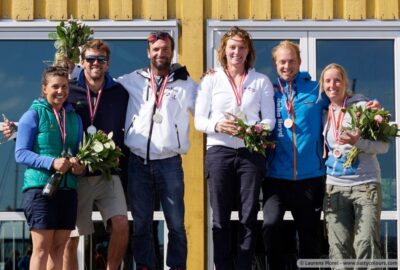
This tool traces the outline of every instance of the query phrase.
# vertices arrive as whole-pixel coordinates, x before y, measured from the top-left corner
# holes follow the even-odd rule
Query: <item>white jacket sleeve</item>
[[[274,129],[275,123],[276,122],[275,115],[275,111],[274,92],[273,87],[271,82],[267,77],[261,96],[261,122],[264,123],[269,124],[271,128],[271,130]]]
[[[213,121],[210,119],[212,99],[212,94],[213,86],[211,76],[208,75],[204,77],[200,83],[198,88],[195,109],[195,114],[194,121],[195,127],[198,131],[203,132],[209,134],[216,133],[215,128],[217,122]]]
[[[197,85],[192,79],[188,78],[188,80],[190,80],[189,89],[187,89],[188,93],[188,106],[187,106],[189,110],[192,114],[193,116],[195,113],[195,105],[197,94]]]

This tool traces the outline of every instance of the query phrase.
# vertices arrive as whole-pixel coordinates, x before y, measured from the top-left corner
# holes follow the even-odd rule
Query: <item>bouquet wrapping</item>
[[[86,166],[91,173],[96,172],[101,172],[107,179],[111,179],[111,170],[118,170],[119,161],[119,157],[123,155],[122,151],[115,143],[112,138],[114,134],[111,132],[108,134],[100,130],[93,134],[84,134],[83,141],[80,146],[78,154],[76,156],[80,161],[80,162]]]
[[[388,111],[383,109],[378,110],[368,109],[354,104],[346,108],[342,108],[343,112],[347,112],[351,118],[351,129],[353,130],[358,129],[360,132],[360,137],[368,140],[375,141],[390,142],[391,138],[399,136],[399,130],[397,124],[389,122],[391,115]],[[347,155],[347,158],[344,164],[344,168],[352,166],[357,159],[361,151],[355,146],[353,146]]]
[[[265,157],[266,155],[265,150],[270,147],[270,148],[274,148],[275,144],[270,138],[272,131],[271,127],[265,123],[257,123],[253,125],[246,124],[244,119],[238,117],[234,115],[229,113],[225,113],[225,117],[234,119],[235,123],[238,128],[238,132],[233,136],[238,137],[243,139],[245,146],[249,151],[261,154]]]

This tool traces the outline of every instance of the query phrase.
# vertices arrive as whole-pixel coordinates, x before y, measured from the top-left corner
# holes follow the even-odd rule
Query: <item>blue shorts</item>
[[[42,195],[42,188],[33,188],[24,191],[23,202],[24,213],[30,230],[34,229],[43,230],[73,230],[75,227],[77,212],[77,194],[76,190],[57,190],[51,199]]]

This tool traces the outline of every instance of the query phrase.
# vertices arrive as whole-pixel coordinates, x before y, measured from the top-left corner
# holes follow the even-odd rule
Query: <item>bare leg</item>
[[[70,237],[67,242],[66,246],[65,247],[63,261],[63,270],[77,270],[78,268],[78,263],[77,250],[79,242],[79,237]]]
[[[108,249],[108,255],[107,270],[117,270],[120,265],[125,254],[129,238],[129,232],[128,221],[127,216],[119,215],[120,216],[115,216],[111,218],[112,230],[110,242]]]
[[[30,261],[30,269],[41,270],[46,270],[47,261],[49,256],[49,252],[53,241],[54,230],[36,230],[36,229],[31,231],[32,241],[33,245],[32,250],[32,255]]]
[[[63,256],[65,247],[68,240],[71,231],[69,230],[55,230],[54,233],[52,244],[49,254],[50,255],[48,259],[47,270],[61,270],[63,266]]]

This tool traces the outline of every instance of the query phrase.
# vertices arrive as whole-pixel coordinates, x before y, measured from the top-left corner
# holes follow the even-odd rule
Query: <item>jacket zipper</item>
[[[292,119],[293,121],[292,131],[293,143],[293,179],[296,180],[297,180],[297,173],[296,175],[297,167],[297,158],[296,151],[297,147],[296,136],[295,124],[294,113],[294,107],[293,109]]]
[[[151,118],[150,128],[149,132],[149,136],[147,144],[146,157],[145,161],[144,162],[145,166],[149,161],[149,156],[151,141],[152,134],[154,123],[153,117],[155,113],[156,109],[156,105],[154,104],[152,113]]]
[[[150,161],[149,156],[151,141],[152,134],[153,130],[154,122],[153,117],[155,113],[156,109],[156,105],[154,101],[153,110],[151,116],[150,128],[149,132],[149,136],[147,144],[146,157],[145,161],[144,162],[145,166]],[[158,84],[157,87],[157,95],[162,84],[162,81],[159,86]],[[150,84],[148,86],[147,99],[148,101],[148,96],[150,85]]]
[[[132,127],[133,129],[133,127],[136,117],[134,116],[129,127],[128,128],[125,133],[125,137],[124,135],[125,139],[127,136],[127,134]]]
[[[178,147],[180,150],[181,146],[179,136],[179,132],[177,124],[175,124],[176,134],[177,135]]]

